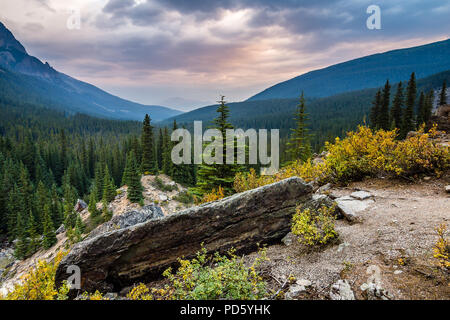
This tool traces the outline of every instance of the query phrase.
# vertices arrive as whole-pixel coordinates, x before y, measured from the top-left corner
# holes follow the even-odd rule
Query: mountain
[[[110,94],[88,83],[80,81],[56,70],[47,63],[43,63],[35,57],[29,55],[24,47],[0,21],[0,84],[3,94],[7,91],[11,100],[15,95],[18,99],[32,102],[38,100],[41,104],[45,104],[70,113],[80,112],[105,118],[137,120],[142,120],[147,112],[155,122],[183,113],[180,111],[161,106],[145,105],[129,101]]]
[[[326,141],[342,135],[346,132],[355,129],[358,124],[362,124],[364,119],[368,117],[372,101],[378,89],[377,87],[343,93],[328,97],[320,98],[307,98],[306,103],[309,120],[308,127],[313,135],[312,140],[313,147],[318,148]],[[230,110],[230,121],[235,127],[245,129],[249,128],[262,129],[280,129],[280,136],[285,137],[290,133],[290,129],[295,126],[293,114],[299,100],[298,98],[288,98],[286,99],[274,99],[247,101],[227,104]],[[164,120],[160,125],[170,125],[174,118],[179,125],[183,125],[190,129],[194,120],[202,121],[205,129],[217,115],[217,105],[211,105]],[[450,84],[450,69],[416,81],[418,92],[422,91],[426,92],[432,89],[439,90],[444,80]],[[391,99],[395,95],[397,83],[392,83],[392,89]],[[409,76],[402,80],[408,81]],[[437,99],[437,90],[435,95]]]
[[[303,90],[307,97],[325,97],[346,92],[379,86],[388,79],[392,82],[397,82],[408,78],[412,72],[416,72],[417,78],[423,78],[450,69],[450,39],[447,40],[410,48],[395,50],[368,56],[333,65],[323,69],[312,71],[281,83],[275,85],[251,97],[249,101],[270,99],[297,98]]]

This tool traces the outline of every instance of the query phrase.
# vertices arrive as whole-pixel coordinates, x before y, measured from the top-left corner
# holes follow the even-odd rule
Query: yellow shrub
[[[360,179],[366,176],[374,176],[379,173],[389,174],[404,177],[422,173],[426,173],[439,175],[450,166],[450,155],[448,146],[439,145],[430,139],[436,134],[436,127],[432,128],[428,133],[424,133],[423,126],[417,134],[402,141],[397,140],[397,130],[387,131],[382,130],[374,131],[364,126],[359,126],[357,132],[348,132],[344,139],[336,138],[334,144],[326,143],[327,155],[323,162],[314,164],[311,160],[304,162],[297,161],[283,168],[276,174],[272,176],[257,176],[253,169],[248,173],[240,173],[235,176],[234,187],[235,192],[241,192],[291,177],[297,176],[308,182],[314,180],[321,184],[328,182],[347,182]]]
[[[204,194],[203,196],[200,200],[196,197],[194,197],[194,202],[195,200],[196,204],[200,204],[214,201],[222,199],[225,197],[224,190],[220,185],[218,189],[219,190],[214,189],[209,193]]]
[[[131,300],[153,300],[152,294],[151,296],[149,293],[149,288],[144,284],[140,283],[140,284],[136,286],[128,293],[126,297]]]
[[[299,242],[308,246],[320,245],[324,245],[337,238],[339,234],[335,231],[334,224],[335,218],[333,214],[335,210],[335,206],[329,207],[323,206],[316,211],[307,208],[303,210],[299,207],[297,207],[296,212],[293,217],[291,230],[293,234],[298,236],[298,240]]]
[[[80,299],[83,300],[92,300],[96,301],[103,300],[110,300],[102,296],[104,295],[97,290],[92,294],[85,292],[82,294]]]
[[[21,282],[15,285],[13,290],[5,298],[9,300],[44,300],[67,299],[68,286],[66,282],[59,290],[55,286],[55,278],[56,270],[61,260],[65,255],[66,253],[60,251],[52,262],[48,262],[40,260],[35,268],[31,270],[27,274],[22,277]]]
[[[443,224],[436,228],[436,231],[438,235],[438,240],[435,245],[433,249],[434,256],[438,261],[440,267],[444,269],[450,269],[450,244],[448,240],[446,239],[447,225],[443,223]]]

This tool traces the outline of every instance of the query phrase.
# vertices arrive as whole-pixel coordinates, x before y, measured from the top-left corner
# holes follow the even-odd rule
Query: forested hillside
[[[139,195],[140,185],[133,185],[136,176],[147,170],[143,165],[147,158],[154,162],[154,170],[161,170],[172,175],[172,167],[167,158],[171,153],[164,153],[165,158],[163,167],[163,150],[169,150],[169,128],[160,129],[154,139],[149,117],[142,132],[143,125],[139,122],[101,119],[81,114],[69,115],[36,104],[12,102],[4,97],[0,101],[0,109],[2,113],[0,120],[0,238],[7,236],[9,240],[19,239],[16,248],[16,257],[21,258],[29,256],[42,245],[46,248],[51,246],[55,240],[55,231],[63,222],[67,230],[73,229],[73,237],[84,228],[72,208],[79,197],[94,204],[98,201],[112,201],[117,187],[127,183]],[[190,168],[182,169],[175,174],[176,180],[186,184],[193,183],[191,174],[189,181],[183,173],[190,173]],[[97,224],[109,218],[106,211],[96,220]],[[42,242],[38,240],[40,235],[44,236]],[[134,200],[139,201],[141,196]]]

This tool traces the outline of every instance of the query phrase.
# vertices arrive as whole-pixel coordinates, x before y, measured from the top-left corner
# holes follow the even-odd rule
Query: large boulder
[[[291,218],[297,204],[311,199],[312,187],[299,178],[295,177],[231,196],[224,199],[184,210],[159,219],[155,219],[126,228],[103,233],[75,245],[69,254],[59,264],[56,274],[56,281],[58,285],[69,276],[66,271],[70,265],[77,265],[81,270],[81,290],[93,291],[97,289],[107,292],[114,291],[137,282],[151,280],[161,276],[162,270],[175,265],[179,257],[193,257],[201,248],[202,242],[208,252],[223,252],[233,247],[240,252],[253,251],[258,244],[269,243],[283,238],[290,230]]]
[[[143,209],[129,211],[124,213],[115,215],[107,222],[102,224],[95,229],[89,234],[88,239],[93,238],[101,234],[112,231],[125,228],[141,223],[145,222],[149,220],[163,217],[164,215],[161,208],[159,206],[151,205],[148,205],[141,208]]]

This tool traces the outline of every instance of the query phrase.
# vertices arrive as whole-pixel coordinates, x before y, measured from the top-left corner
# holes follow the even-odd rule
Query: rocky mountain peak
[[[3,51],[18,51],[24,54],[28,54],[23,46],[6,27],[1,21],[0,23],[0,50]]]

